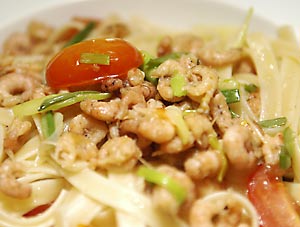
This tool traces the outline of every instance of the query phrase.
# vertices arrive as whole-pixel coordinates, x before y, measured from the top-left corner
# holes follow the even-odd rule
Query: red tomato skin
[[[110,39],[94,39],[81,42],[65,48],[50,60],[46,68],[46,81],[49,86],[55,89],[60,89],[95,84],[104,79],[117,77],[123,79],[126,77],[128,71],[133,68],[141,65],[143,61],[140,52],[130,44],[124,40],[116,38],[112,38]],[[81,53],[95,53],[106,54],[110,56],[110,65],[84,64],[79,62]]]
[[[35,208],[23,215],[23,217],[31,217],[36,216],[42,213],[48,209],[51,205],[51,204],[52,203],[48,204],[41,205]]]
[[[263,165],[258,167],[258,168],[250,178],[248,189],[248,197],[255,207],[260,217],[262,227],[300,227],[300,220],[298,215],[295,209],[292,199],[288,193],[283,183],[279,179],[282,173],[279,167],[272,166],[272,167]]]

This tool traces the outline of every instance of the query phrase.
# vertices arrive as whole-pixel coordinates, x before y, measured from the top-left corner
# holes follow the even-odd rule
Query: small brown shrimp
[[[17,182],[17,178],[22,176],[23,171],[23,167],[21,163],[15,162],[12,161],[7,159],[1,164],[0,169],[0,191],[9,196],[13,198],[20,199],[25,199],[30,197],[32,190],[30,185],[26,183],[22,183],[18,181]]]
[[[190,98],[196,102],[200,103],[199,109],[200,111],[205,112],[205,113],[209,111],[209,103],[215,92],[217,88],[218,84],[218,77],[217,72],[213,69],[202,65],[198,65],[194,67],[193,66],[191,74],[188,75],[188,84],[186,85],[187,95]]]
[[[162,154],[168,153],[169,154],[174,154],[186,151],[193,146],[195,141],[192,135],[191,137],[186,144],[184,144],[179,136],[175,136],[173,139],[164,143],[160,144],[159,151],[158,150],[157,154],[163,153]]]
[[[187,197],[183,204],[179,207],[178,203],[175,199],[170,193],[170,192],[163,188],[158,186],[155,186],[152,192],[152,197],[154,205],[159,208],[168,213],[175,214],[179,213],[182,216],[187,216],[190,207],[192,202],[195,198],[195,186],[193,182],[188,175],[187,175],[182,171],[179,170],[174,167],[167,165],[161,165],[156,168],[157,171],[167,174],[170,177],[176,181],[185,189],[187,193]]]
[[[172,52],[191,52],[193,53],[203,47],[204,43],[202,38],[194,35],[186,34],[181,34],[174,37],[166,36],[162,38],[158,46],[158,56],[162,56],[168,54]]]
[[[69,122],[69,131],[83,135],[88,138],[94,143],[97,144],[101,142],[106,136],[108,132],[108,129],[106,124],[102,121],[97,120],[84,114],[79,114]]]
[[[210,113],[216,124],[222,135],[223,134],[227,131],[227,129],[230,127],[234,124],[234,120],[233,120],[224,96],[222,93],[217,93],[212,99],[210,103]]]
[[[23,33],[13,33],[15,34],[11,34],[6,40],[3,45],[3,53],[7,54],[16,55],[25,55],[30,53],[32,47],[32,43],[29,36],[27,34]]]
[[[165,100],[169,102],[178,102],[184,99],[184,96],[180,97],[174,95],[173,93],[173,89],[171,87],[171,82],[170,84],[171,78],[172,77],[160,77],[158,81],[157,88],[158,91],[161,97]]]
[[[53,157],[63,168],[70,170],[76,170],[87,166],[93,169],[96,167],[97,161],[97,157],[98,149],[95,144],[89,139],[79,134],[71,132],[65,132],[60,136],[58,141],[54,152]]]
[[[193,135],[199,147],[206,149],[208,145],[208,136],[213,134],[214,132],[214,130],[211,122],[206,115],[198,113],[188,113],[184,118],[184,119],[186,123]]]
[[[29,36],[31,40],[35,43],[43,41],[46,41],[52,33],[54,29],[50,26],[38,21],[31,21],[28,26],[27,31]]]
[[[189,217],[190,226],[193,227],[205,226],[206,227],[220,227],[218,226],[231,227],[233,226],[238,227],[247,227],[258,226],[258,218],[255,210],[248,200],[244,196],[239,194],[235,192],[227,191],[220,191],[206,196],[195,201],[192,206]]]
[[[101,147],[98,154],[97,162],[97,166],[104,169],[113,170],[120,170],[124,171],[131,170],[136,164],[138,160],[142,155],[141,151],[134,140],[127,136],[123,136],[119,137],[115,137],[105,142]]]
[[[142,84],[144,82],[144,78],[145,76],[144,72],[137,68],[132,68],[134,69],[129,70],[127,74],[127,79],[130,85],[132,86],[136,86]]]
[[[6,130],[6,132],[4,140],[4,148],[12,151],[15,152],[24,144],[27,138],[26,135],[30,132],[32,125],[32,123],[31,122],[26,120],[22,120],[18,118],[15,118]]]
[[[174,126],[172,123],[165,119],[158,117],[154,115],[153,117],[141,119],[137,128],[137,130],[138,134],[148,139],[149,140],[159,144],[162,144],[172,140],[175,136],[176,135],[176,131]]]
[[[196,151],[192,153],[192,155],[187,158],[184,163],[184,167],[187,174],[193,179],[197,180],[201,180],[208,177],[212,177],[216,176],[220,169],[222,164],[221,163],[221,157],[220,153],[214,150],[209,150],[205,151]]]
[[[263,143],[262,150],[263,156],[266,164],[273,165],[275,165],[279,163],[279,154],[281,150],[281,148],[283,144],[283,135],[282,133],[278,133],[274,136],[270,136],[266,134],[264,137],[265,138],[265,142]]]
[[[242,53],[241,49],[231,49],[219,51],[210,47],[204,47],[199,49],[198,49],[195,54],[201,61],[204,65],[215,67],[223,66],[233,64],[239,61],[242,57]]]
[[[143,107],[146,107],[147,103],[145,102],[149,99],[154,97],[156,93],[156,88],[150,83],[145,81],[141,84],[136,86],[130,87],[125,87],[121,89],[120,88],[121,98],[120,107],[117,118],[121,119],[125,118],[128,113],[129,109],[130,110],[136,105]]]
[[[100,86],[100,90],[103,92],[113,92],[118,90],[123,87],[124,87],[124,85],[123,80],[122,80],[118,78],[109,78],[107,79],[106,79],[102,81],[101,80]]]
[[[0,104],[5,107],[10,107],[20,103],[22,103],[29,100],[32,96],[33,95],[33,91],[41,84],[41,80],[39,80],[36,78],[32,76],[15,73],[11,73],[4,76],[0,77]]]
[[[223,149],[231,165],[237,169],[243,170],[252,168],[256,163],[257,159],[255,155],[255,149],[254,144],[250,141],[252,141],[252,132],[246,127],[239,124],[235,124],[227,129],[223,137]]]
[[[86,100],[81,102],[80,105],[81,110],[86,114],[93,117],[98,120],[112,122],[117,120],[117,115],[120,113],[121,109],[121,100],[119,99],[114,99],[107,102],[100,101],[94,100]]]

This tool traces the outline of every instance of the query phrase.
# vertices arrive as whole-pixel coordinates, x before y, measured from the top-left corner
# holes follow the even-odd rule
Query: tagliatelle
[[[259,227],[262,215],[256,211],[257,207],[248,198],[249,180],[259,165],[280,166],[281,150],[288,146],[293,152],[285,152],[285,157],[292,165],[282,169],[283,176],[274,172],[276,179],[285,182],[287,197],[299,202],[300,156],[299,142],[300,128],[300,61],[299,46],[291,28],[285,27],[279,28],[276,37],[258,32],[249,32],[252,10],[245,22],[241,21],[241,29],[224,27],[204,26],[189,28],[183,31],[164,29],[144,21],[139,23],[114,16],[99,19],[75,18],[57,29],[37,21],[30,22],[28,30],[20,35],[30,41],[25,43],[9,39],[4,43],[3,52],[0,56],[0,90],[0,226],[7,227],[167,227],[230,226]],[[94,49],[85,50],[88,63],[94,55],[104,56],[111,61],[104,64],[84,64],[78,59],[72,63],[57,58],[59,51],[74,50],[80,45],[66,46],[75,34],[81,34],[84,30],[87,48],[97,40],[108,48],[110,42],[122,43],[115,52],[127,59],[120,66],[112,53],[93,53]],[[89,68],[84,74],[107,71],[95,81],[88,81],[82,85],[80,79],[76,86],[69,83],[78,65]],[[58,68],[70,67],[67,75],[58,70],[55,78],[46,72],[52,66],[47,64],[51,58]],[[47,124],[42,124],[42,116],[46,110],[51,110],[51,135],[43,133]],[[138,170],[144,165],[159,175],[154,181],[144,174],[140,175]],[[285,120],[270,129],[260,125],[262,120],[273,121],[279,118]],[[294,136],[292,141],[283,138],[283,131],[288,127]],[[121,46],[132,44],[133,55],[126,55]],[[128,64],[144,57],[142,65],[127,68]],[[234,90],[234,103],[228,99],[228,93]],[[57,87],[50,87],[47,81],[57,82]],[[283,218],[288,215],[282,211],[277,216]],[[74,57],[71,52],[66,54],[69,60]],[[296,214],[298,209],[288,209]],[[283,200],[289,205],[294,201]]]

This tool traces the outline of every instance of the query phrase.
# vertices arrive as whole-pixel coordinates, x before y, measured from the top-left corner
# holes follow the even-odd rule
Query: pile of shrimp
[[[166,212],[178,215],[188,222],[191,227],[206,226],[233,226],[246,227],[251,226],[250,217],[246,218],[240,203],[228,199],[215,203],[202,201],[204,197],[215,192],[230,189],[235,190],[245,195],[248,174],[260,163],[277,164],[283,138],[281,134],[271,137],[261,132],[260,136],[242,119],[233,117],[225,98],[218,87],[219,77],[216,68],[231,65],[236,72],[255,72],[252,62],[242,48],[218,49],[212,46],[199,36],[187,34],[165,35],[157,44],[156,56],[162,56],[174,52],[185,52],[180,58],[167,60],[152,71],[151,76],[158,79],[157,85],[145,80],[145,74],[140,68],[134,68],[129,71],[126,79],[108,79],[99,85],[99,91],[113,93],[112,97],[106,101],[84,100],[78,104],[59,110],[64,116],[65,130],[59,138],[53,155],[57,162],[65,168],[71,167],[76,161],[86,161],[91,169],[98,171],[119,171],[126,172],[135,171],[142,161],[149,164],[179,181],[189,194],[184,203],[179,205],[166,189],[153,185],[146,191],[155,205]],[[4,44],[3,52],[0,56],[0,107],[9,108],[32,99],[55,93],[43,80],[43,70],[48,61],[72,34],[80,29],[70,26],[58,35],[55,28],[34,20],[24,33],[13,34]],[[0,166],[0,191],[14,198],[27,198],[30,194],[30,188],[17,181],[22,173],[22,164],[13,161],[13,155],[31,136],[34,125],[31,120],[14,117],[10,124],[5,127],[4,148],[6,155]],[[131,32],[130,27],[124,22],[104,23],[98,22],[98,36],[126,38]],[[184,75],[186,95],[178,97],[173,94],[170,81],[175,72]],[[168,115],[168,110],[179,112],[188,129],[187,140],[182,140],[177,127]],[[259,91],[248,100],[254,113],[259,114]],[[218,177],[224,167],[224,160],[228,166],[220,181]],[[84,24],[86,21],[75,18],[76,24]],[[214,146],[211,138],[215,138],[220,146]]]

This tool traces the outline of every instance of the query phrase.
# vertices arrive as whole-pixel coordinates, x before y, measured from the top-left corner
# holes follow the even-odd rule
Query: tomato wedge
[[[107,39],[94,39],[81,42],[65,48],[55,56],[48,64],[46,70],[46,80],[48,85],[54,89],[58,89],[90,85],[97,83],[102,80],[109,78],[125,78],[129,70],[135,67],[139,67],[143,62],[141,53],[134,47],[123,39],[113,38]],[[80,63],[80,57],[82,53],[102,54],[109,55],[110,61],[109,65],[93,64]]]
[[[254,205],[261,219],[261,225],[264,227],[300,227],[300,220],[298,215],[294,207],[293,202],[286,189],[283,183],[279,180],[281,173],[279,167],[273,166],[265,166],[263,165],[258,167],[258,168],[250,179],[248,187],[248,196],[250,200]]]

